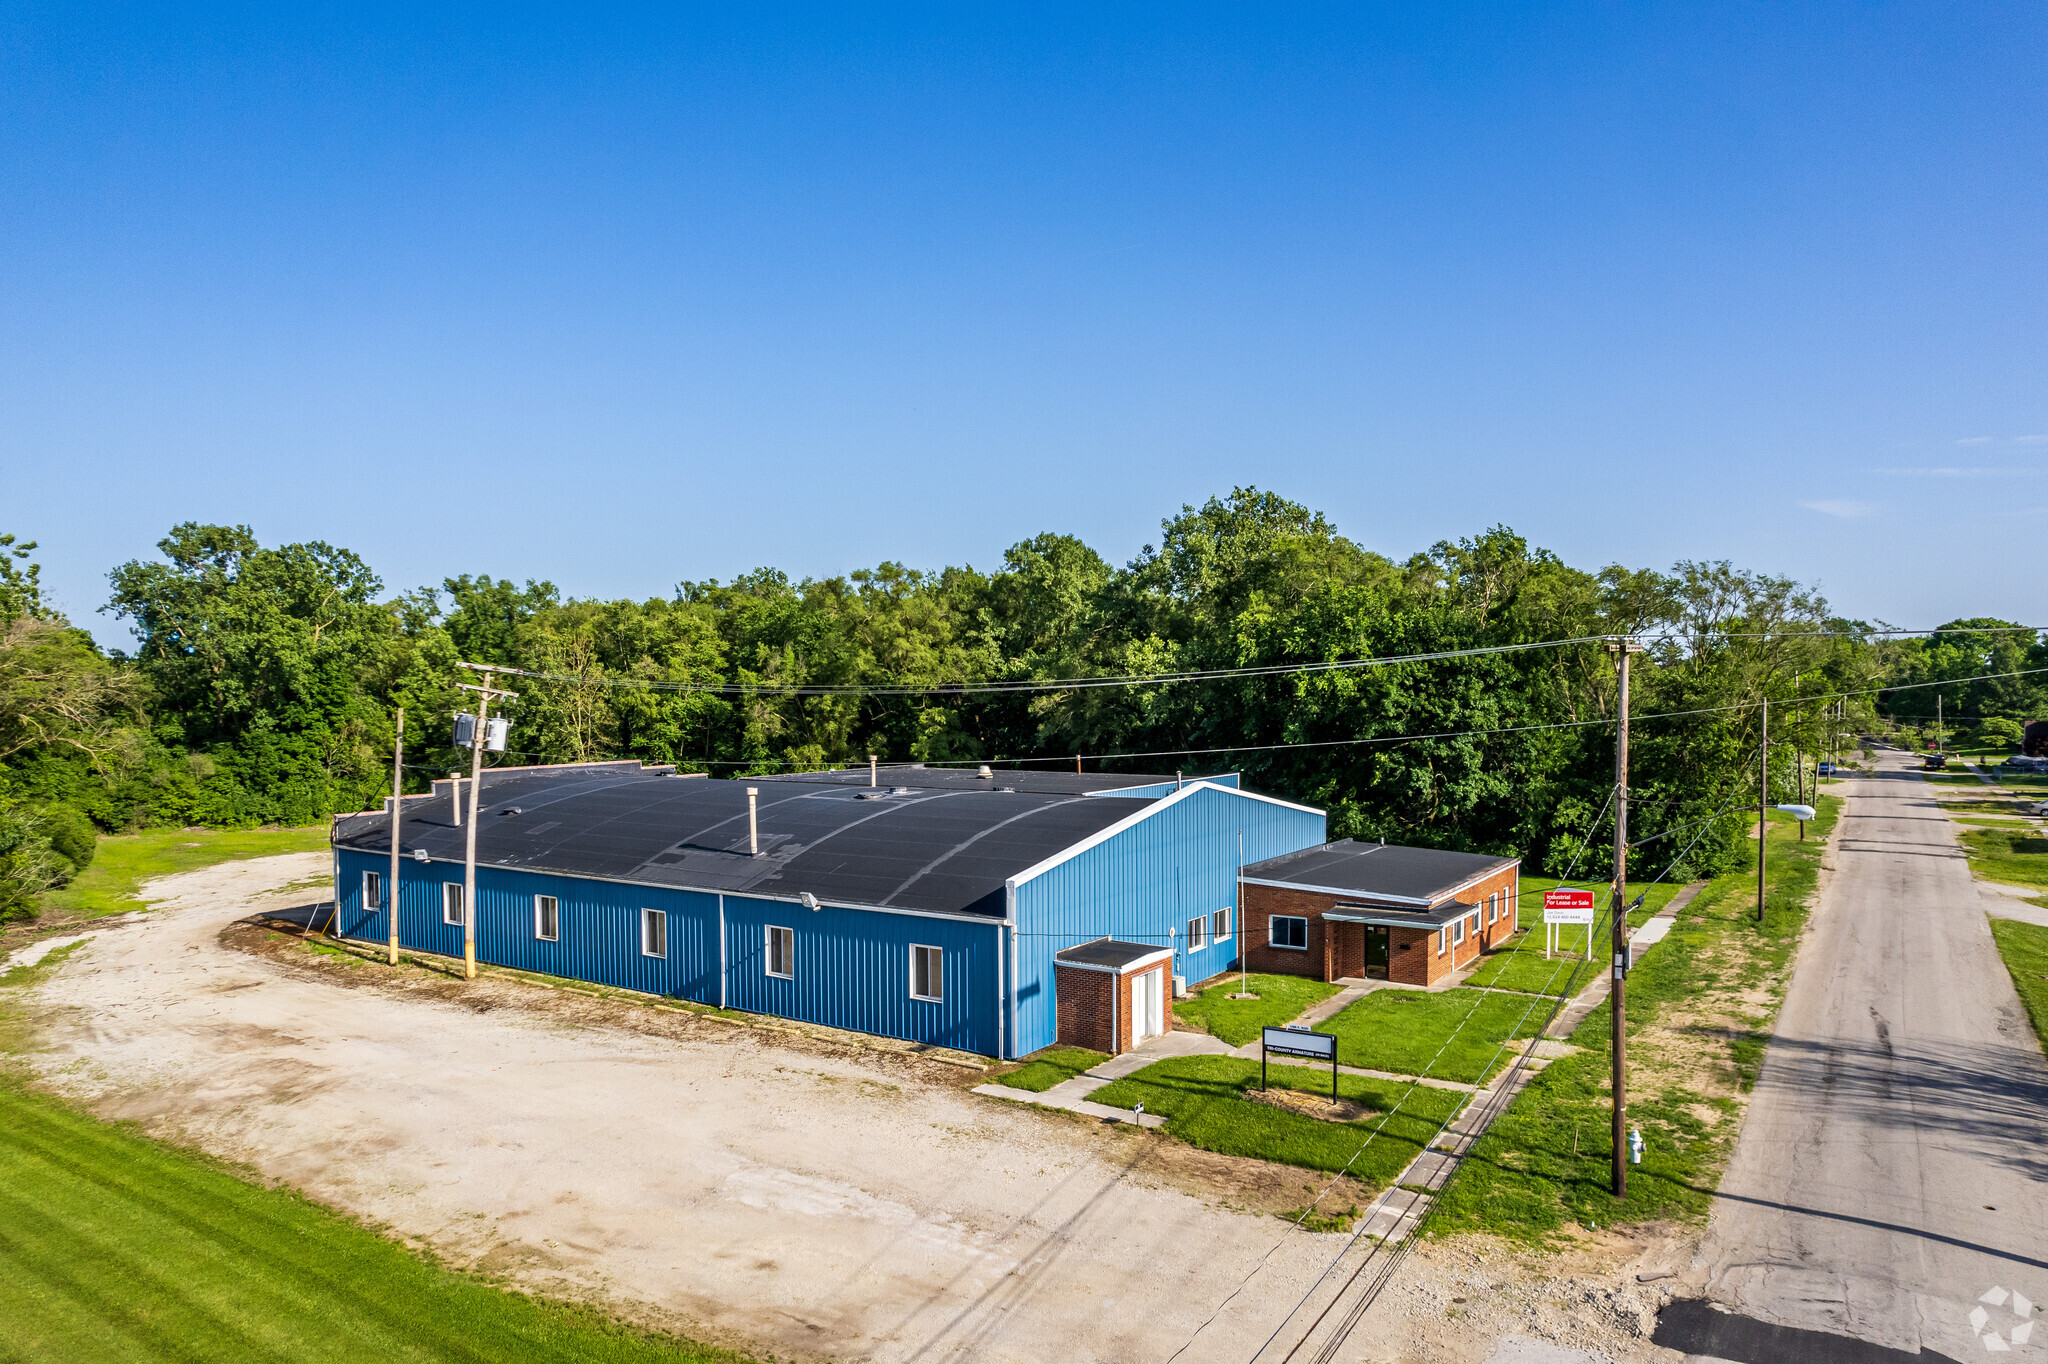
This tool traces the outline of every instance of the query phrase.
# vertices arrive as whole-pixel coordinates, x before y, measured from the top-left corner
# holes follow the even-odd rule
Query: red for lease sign
[[[1543,899],[1545,923],[1592,923],[1596,894],[1591,889],[1558,889],[1545,892]]]

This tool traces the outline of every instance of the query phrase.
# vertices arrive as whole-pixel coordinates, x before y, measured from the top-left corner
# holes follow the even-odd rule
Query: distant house
[[[1382,979],[1425,986],[1441,980],[1517,930],[1519,859],[1345,840],[1275,856],[1244,867],[1242,897],[1247,964],[1251,970],[1310,976],[1327,982],[1349,977]]]
[[[1238,789],[1235,778],[889,768],[719,782],[624,762],[488,772],[480,795],[474,932],[479,961],[1006,1058],[1030,1054],[1072,1031],[1116,1051],[1169,1027],[1172,976],[1195,981],[1221,972],[1237,957],[1236,881],[1241,855],[1258,860],[1323,842],[1324,812]],[[467,927],[463,891],[466,829],[458,823],[454,783],[440,781],[432,794],[405,798],[396,894],[390,878],[390,816],[380,812],[340,818],[334,830],[337,924],[342,935],[385,943],[393,904],[406,949],[460,956]]]

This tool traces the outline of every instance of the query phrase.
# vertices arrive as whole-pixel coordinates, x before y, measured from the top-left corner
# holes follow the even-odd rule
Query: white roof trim
[[[1056,953],[1054,963],[1056,969],[1079,969],[1103,972],[1119,975],[1135,973],[1171,960],[1173,954],[1171,949],[1163,949],[1120,967],[1059,960]]]
[[[1008,878],[1005,884],[1012,889],[1104,842],[1201,790],[1215,791],[1227,796],[1261,801],[1312,814],[1326,815],[1327,811],[1231,787],[1216,786],[1206,781],[1191,781],[1179,790],[1164,797]]]
[[[1398,904],[1411,904],[1425,907],[1435,902],[1420,898],[1396,896],[1374,892],[1365,892],[1352,888],[1244,877],[1244,884],[1350,897],[1356,899],[1364,898]]]

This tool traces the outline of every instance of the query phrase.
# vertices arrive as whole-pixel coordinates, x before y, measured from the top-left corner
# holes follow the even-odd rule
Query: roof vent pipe
[[[1180,790],[1182,786],[1182,772],[1176,769],[1176,791]]]
[[[758,787],[749,787],[746,791],[748,803],[749,839],[750,856],[759,856],[757,810]]]
[[[989,765],[984,764],[980,766],[976,774],[978,778],[983,779],[992,780],[994,775],[992,769]]]
[[[461,796],[463,780],[459,773],[450,772],[453,823],[456,827],[460,827],[462,823],[462,803]]]
[[[870,771],[870,788],[877,786],[877,756],[871,753],[868,756]]]

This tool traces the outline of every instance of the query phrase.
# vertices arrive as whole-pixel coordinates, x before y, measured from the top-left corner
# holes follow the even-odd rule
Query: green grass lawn
[[[2048,1051],[2048,928],[2011,919],[1992,919],[1991,926],[1994,939],[2044,1051]]]
[[[2014,825],[2001,828],[1964,828],[1959,835],[1973,872],[1980,878],[2004,884],[2048,887],[2048,838],[2032,827]]]
[[[1354,1003],[1317,1029],[1337,1035],[1340,1062],[1349,1066],[1475,1083],[1513,1058],[1499,1050],[1504,1039],[1536,1035],[1549,1019],[1551,1001],[1521,995],[1458,987],[1438,992],[1397,989],[1377,990]]]
[[[551,1361],[692,1364],[743,1360],[740,1355],[638,1330],[595,1310],[537,1299],[449,1269],[286,1189],[264,1188],[223,1165],[94,1118],[29,1086],[13,1055],[29,1042],[24,991],[58,969],[76,945],[0,975],[0,1360],[96,1361]],[[278,850],[274,837],[255,853]]]
[[[1109,1059],[1105,1054],[1075,1047],[1055,1046],[1041,1050],[1016,1070],[991,1077],[993,1083],[1032,1092],[1043,1092],[1094,1067]]]
[[[91,1118],[0,1075],[0,1315],[7,1358],[60,1360],[729,1361],[741,1357],[633,1331],[590,1311],[539,1301],[447,1270],[289,1192],[262,1188],[210,1163]]]
[[[1350,1174],[1375,1187],[1390,1182],[1467,1098],[1461,1093],[1351,1076],[1339,1076],[1339,1095],[1375,1111],[1355,1122],[1328,1121],[1288,1111],[1244,1097],[1259,1081],[1259,1063],[1230,1057],[1196,1056],[1164,1060],[1094,1092],[1093,1101],[1127,1109],[1143,1101],[1147,1112],[1166,1116],[1168,1133],[1203,1149],[1331,1172],[1350,1166]],[[1270,1066],[1270,1085],[1328,1095],[1329,1076],[1326,1068]],[[1374,1130],[1397,1104],[1399,1108],[1375,1137]]]
[[[1255,974],[1248,976],[1249,990],[1260,997],[1253,1000],[1231,1000],[1225,997],[1242,989],[1239,976],[1231,975],[1189,999],[1174,1001],[1175,1020],[1186,1022],[1236,1047],[1257,1039],[1265,1026],[1280,1026],[1292,1021],[1307,1009],[1338,992],[1338,986],[1296,976]]]
[[[305,828],[237,830],[157,829],[136,834],[101,837],[90,867],[70,884],[43,896],[44,909],[79,918],[97,917],[144,908],[136,893],[143,882],[156,877],[206,867],[225,861],[287,853],[321,851],[329,846],[327,825]]]
[[[1642,1165],[1631,1167],[1628,1196],[1618,1203],[1608,1190],[1610,1162],[1607,1049],[1612,1027],[1612,1010],[1603,1003],[1568,1039],[1585,1050],[1548,1065],[1480,1139],[1439,1200],[1429,1229],[1434,1236],[1481,1230],[1528,1243],[1544,1244],[1568,1223],[1638,1223],[1660,1219],[1696,1222],[1704,1217],[1737,1131],[1737,1102],[1667,1085],[1633,1090],[1629,1113],[1649,1144]],[[1739,1090],[1753,1086],[1817,882],[1819,866],[1843,802],[1825,793],[1803,843],[1789,817],[1773,815],[1764,921],[1755,921],[1754,869],[1739,870],[1714,879],[1679,917],[1668,937],[1639,960],[1628,981],[1629,1027],[1632,1038],[1675,1002],[1696,1001],[1714,991],[1746,991],[1768,999],[1736,1029],[1718,1029],[1684,1042],[1686,1064],[1715,1066]]]
[[[1574,993],[1589,980],[1586,969],[1575,973],[1566,958],[1583,961],[1587,929],[1577,926],[1559,926],[1559,956],[1544,960],[1546,933],[1542,920],[1542,892],[1559,884],[1554,878],[1522,878],[1519,893],[1520,933],[1486,956],[1469,985],[1541,993]],[[1663,881],[1653,887],[1644,882],[1629,882],[1627,897],[1646,896],[1642,908],[1630,912],[1630,926],[1638,927],[1666,905],[1683,886]],[[1603,959],[1606,936],[1604,925],[1593,955],[1595,964]],[[1604,887],[1596,887],[1596,901],[1604,915],[1607,893]]]

